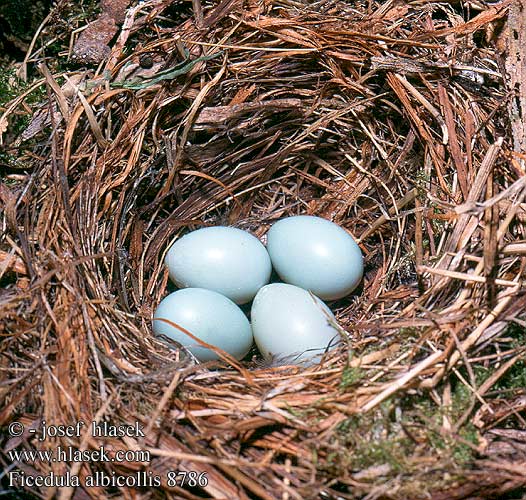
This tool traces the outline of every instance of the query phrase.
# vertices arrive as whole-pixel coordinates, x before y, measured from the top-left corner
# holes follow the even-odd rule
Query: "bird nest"
[[[526,297],[522,280],[526,256],[525,89],[526,32],[518,3],[366,2],[289,0],[198,2],[147,0],[127,6],[104,2],[97,23],[81,31],[97,14],[93,5],[58,2],[40,28],[19,71],[28,84],[11,77],[0,108],[1,158],[0,319],[2,323],[0,409],[4,493],[32,493],[43,498],[170,498],[195,499],[502,498],[526,485],[524,338]],[[186,232],[208,225],[230,225],[248,230],[263,239],[270,225],[283,216],[313,214],[334,221],[354,235],[365,256],[364,282],[353,295],[330,304],[347,338],[317,366],[303,367],[264,362],[254,350],[236,365],[221,361],[199,364],[184,352],[154,339],[151,328],[152,311],[171,288],[163,261],[169,243]]]

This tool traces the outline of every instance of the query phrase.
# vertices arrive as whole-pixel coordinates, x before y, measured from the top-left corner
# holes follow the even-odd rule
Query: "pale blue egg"
[[[249,321],[241,309],[232,301],[226,297],[214,291],[197,288],[186,288],[172,293],[163,299],[154,313],[154,318],[164,318],[182,327],[204,342],[215,346],[225,351],[237,359],[243,358],[251,348],[253,341],[253,337]],[[174,340],[185,347],[201,361],[206,361],[219,359],[218,355],[212,350],[204,347],[181,330],[165,322],[153,319],[153,331],[156,336],[164,335]]]
[[[270,229],[267,236],[267,249],[275,270],[283,281],[311,291],[323,300],[334,300],[346,296],[358,286],[363,276],[363,258],[361,250],[354,240],[343,228],[328,220],[312,216],[293,216],[278,221]]]
[[[264,246],[256,237],[245,231],[231,227],[218,226],[199,229],[187,234],[175,242],[169,250],[166,256],[165,262],[169,270],[170,279],[180,288],[194,287],[203,288],[215,291],[224,295],[238,304],[242,304],[251,301],[259,289],[269,282],[272,267],[269,256]]]
[[[252,304],[251,315],[252,329],[255,342],[264,358],[268,360],[275,359],[293,363],[302,362],[318,362],[323,353],[335,347],[340,339],[338,330],[333,326],[336,321],[331,311],[320,299],[303,289],[289,284],[276,283],[264,286],[257,294]]]

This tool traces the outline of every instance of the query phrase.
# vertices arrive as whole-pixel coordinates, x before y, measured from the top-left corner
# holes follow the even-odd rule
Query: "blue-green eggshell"
[[[194,287],[203,288],[215,291],[224,295],[238,304],[246,303],[253,299],[258,290],[269,282],[272,267],[269,256],[265,247],[256,237],[245,231],[233,227],[215,226],[200,229],[184,235],[173,244],[167,253],[165,260],[171,280],[180,288]]]
[[[253,337],[249,321],[241,309],[232,301],[226,297],[216,292],[198,288],[186,288],[172,293],[163,299],[154,313],[154,318],[162,318],[167,319],[181,326],[200,339],[225,351],[237,359],[243,358],[251,348],[253,341]],[[153,331],[155,335],[164,335],[176,341],[185,347],[201,361],[217,360],[219,356],[212,350],[204,347],[180,330],[163,321],[153,319]]]
[[[338,343],[340,339],[338,330],[331,324],[330,320],[336,322],[331,311],[321,300],[305,290],[290,284],[276,283],[264,286],[257,294],[252,304],[251,313],[252,328],[255,342],[264,358],[268,360],[278,359],[293,363],[316,362],[325,351],[334,348]]]
[[[343,228],[328,220],[312,216],[292,216],[276,222],[267,233],[267,249],[275,270],[283,281],[311,291],[323,300],[333,300],[341,298],[352,292],[359,284],[363,275],[363,258],[361,250],[354,240]]]

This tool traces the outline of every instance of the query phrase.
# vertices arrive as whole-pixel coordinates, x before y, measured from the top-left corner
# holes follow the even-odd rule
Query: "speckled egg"
[[[199,229],[183,236],[173,244],[166,255],[165,262],[169,270],[170,279],[180,288],[194,287],[203,288],[215,291],[224,295],[238,304],[246,303],[253,299],[259,289],[269,282],[272,267],[268,253],[264,246],[257,238],[246,231],[231,227],[217,226]]]
[[[275,270],[283,281],[311,291],[317,296],[325,300],[333,300],[341,298],[352,292],[359,284],[363,275],[363,258],[361,250],[354,240],[343,228],[328,220],[312,216],[294,216],[280,220],[273,225],[267,234],[267,249]]]
[[[156,336],[164,335],[174,340],[189,350],[199,361],[206,361],[218,359],[218,354],[212,350],[204,347],[178,328],[156,318],[166,319],[182,327],[204,342],[216,346],[225,351],[237,359],[243,358],[251,348],[253,339],[250,323],[241,309],[232,301],[219,293],[209,290],[197,288],[186,288],[172,293],[163,299],[154,313],[153,331]]]
[[[252,305],[251,313],[252,329],[255,342],[264,358],[268,360],[276,359],[294,363],[317,362],[324,352],[335,347],[340,339],[338,330],[330,324],[336,322],[334,316],[330,310],[321,300],[305,290],[289,284],[277,283],[264,286],[257,294]]]

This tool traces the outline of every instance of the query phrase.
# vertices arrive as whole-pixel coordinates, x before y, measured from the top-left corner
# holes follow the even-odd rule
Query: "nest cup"
[[[7,332],[1,346],[5,361],[0,424],[21,421],[25,426],[93,420],[142,427],[145,436],[111,437],[103,442],[113,450],[141,449],[150,453],[144,462],[34,463],[38,473],[131,475],[144,472],[160,478],[157,489],[187,498],[348,498],[369,495],[393,498],[462,498],[466,491],[477,497],[484,488],[501,495],[526,482],[515,463],[524,455],[511,445],[524,438],[505,430],[521,431],[524,305],[521,275],[524,264],[524,164],[516,146],[525,138],[504,101],[505,85],[496,62],[503,19],[511,8],[506,2],[467,15],[459,5],[350,4],[346,2],[188,3],[174,10],[175,2],[146,0],[109,26],[120,26],[117,38],[99,33],[101,67],[68,71],[40,65],[43,117],[16,97],[0,109],[0,134],[8,123],[5,148],[13,157],[0,191],[5,232],[1,238],[2,316]],[[204,225],[229,225],[248,230],[262,239],[272,223],[285,215],[314,214],[339,224],[357,238],[366,258],[363,286],[352,295],[330,304],[348,340],[316,366],[264,365],[257,356],[244,361],[226,360],[201,365],[151,335],[151,318],[156,306],[171,289],[163,260],[171,241]],[[103,441],[58,437],[40,444],[52,450],[59,445],[95,449]],[[169,482],[174,469],[205,475],[206,481],[183,485]],[[43,41],[55,37],[66,47],[70,29],[59,24],[42,30]],[[99,499],[116,491],[105,485],[96,490],[79,487]],[[17,134],[15,110],[28,118],[29,125]],[[486,78],[487,86],[467,77],[466,68]],[[49,22],[72,7],[59,2]],[[8,450],[21,444],[7,439],[2,442],[5,462]]]

